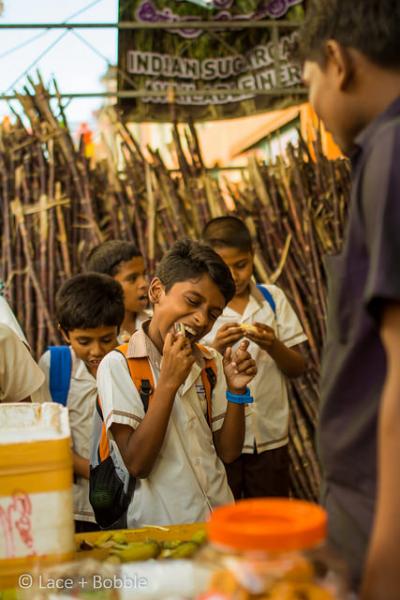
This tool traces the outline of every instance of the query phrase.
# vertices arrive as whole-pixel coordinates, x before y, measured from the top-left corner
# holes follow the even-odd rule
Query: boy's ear
[[[158,277],[155,277],[151,282],[149,288],[149,293],[148,291],[150,302],[153,304],[157,304],[161,298],[164,293],[165,295],[165,290],[164,286],[161,281]]]
[[[61,334],[65,342],[66,341],[69,345],[70,341],[68,332],[63,329],[59,323],[58,323],[57,327]]]
[[[329,39],[325,44],[326,68],[329,68],[335,79],[337,89],[341,91],[345,90],[351,81],[354,73],[354,65],[352,56],[349,50],[334,39]]]

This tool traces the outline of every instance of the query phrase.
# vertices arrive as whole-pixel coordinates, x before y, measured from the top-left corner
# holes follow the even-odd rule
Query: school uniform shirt
[[[250,341],[248,350],[256,362],[257,368],[257,374],[248,386],[255,402],[247,407],[250,414],[246,421],[246,431],[242,453],[254,453],[256,447],[258,453],[284,446],[288,443],[289,405],[285,377],[269,354],[254,343]],[[242,315],[227,306],[209,333],[202,341],[207,344],[213,341],[220,327],[229,322],[235,322],[241,324],[251,324],[258,322],[268,325],[273,329],[277,338],[288,347],[293,347],[307,339],[301,326],[300,322],[282,290],[274,285],[265,285],[275,301],[276,309],[275,313],[255,284],[251,281],[249,301]],[[241,340],[232,347],[237,348]]]
[[[147,309],[137,314],[135,322],[135,331],[139,329],[143,323],[150,319],[152,315],[152,309]],[[128,342],[131,336],[131,335],[128,331],[122,330],[119,334],[117,339],[119,344],[123,344]]]
[[[224,467],[215,450],[211,431],[206,419],[206,399],[200,373],[204,362],[203,356],[215,358],[218,369],[217,381],[213,392],[212,431],[217,431],[222,427],[227,407],[226,386],[221,357],[211,349],[205,349],[203,355],[199,350],[196,361],[186,380],[177,391],[162,447],[149,476],[143,479],[137,479],[134,494],[128,510],[128,527],[136,527],[148,524],[165,525],[205,521],[214,507],[233,502],[233,496],[228,485]],[[102,404],[104,418],[109,438],[114,443],[110,429],[113,423],[120,423],[136,429],[142,421],[145,415],[141,398],[130,376],[125,357],[117,351],[111,351],[100,363],[97,376],[99,394]],[[131,336],[127,357],[147,357],[150,363],[155,384],[159,378],[162,356],[141,328]]]
[[[28,349],[13,330],[6,325],[0,323],[0,402],[18,402],[31,396],[41,387],[44,382],[44,375],[32,357]]]
[[[29,345],[25,335],[19,323],[7,301],[0,293],[0,323],[6,325],[15,332],[18,338],[29,348]]]
[[[85,459],[90,459],[90,446],[93,416],[97,395],[97,389],[96,380],[88,370],[84,362],[75,355],[71,347],[72,367],[70,385],[67,401],[73,451]],[[92,508],[89,501],[89,481],[83,477],[77,475],[73,488],[74,510],[74,520],[96,522]],[[46,351],[39,361],[39,365],[45,374],[48,387],[49,385],[50,359],[50,352]]]

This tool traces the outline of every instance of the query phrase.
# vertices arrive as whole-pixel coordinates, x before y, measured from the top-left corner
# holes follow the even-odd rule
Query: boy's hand
[[[273,329],[267,325],[257,322],[254,325],[254,329],[245,332],[245,337],[258,345],[262,349],[269,353],[273,348],[274,344],[276,340],[276,336]]]
[[[223,325],[218,331],[211,345],[215,349],[223,355],[227,347],[231,346],[236,343],[239,339],[243,337],[243,332],[239,324],[234,322],[230,322]]]
[[[243,341],[236,352],[233,352],[231,347],[227,348],[224,354],[223,363],[224,371],[229,391],[236,394],[243,394],[247,385],[257,373],[256,363],[247,350],[249,343],[248,341]]]
[[[191,345],[189,341],[184,335],[172,333],[168,333],[165,339],[163,350],[163,355],[160,373],[160,379],[159,383],[173,388],[177,390],[181,384],[185,381],[195,361],[193,354]]]

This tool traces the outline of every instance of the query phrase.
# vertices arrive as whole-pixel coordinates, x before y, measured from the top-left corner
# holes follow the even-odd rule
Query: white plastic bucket
[[[34,404],[26,403],[0,404],[0,589],[16,585],[19,575],[28,572],[36,565],[42,566],[73,559],[75,550],[74,536],[72,485],[72,459],[70,433],[67,409],[55,403]]]

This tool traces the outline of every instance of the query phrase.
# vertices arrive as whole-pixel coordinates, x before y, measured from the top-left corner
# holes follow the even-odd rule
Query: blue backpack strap
[[[260,284],[257,284],[256,286],[262,294],[264,298],[270,306],[275,316],[276,316],[276,304],[274,299],[271,293],[267,288]]]
[[[49,346],[50,357],[49,385],[51,396],[53,401],[63,406],[66,406],[69,391],[72,368],[72,360],[70,346]]]

